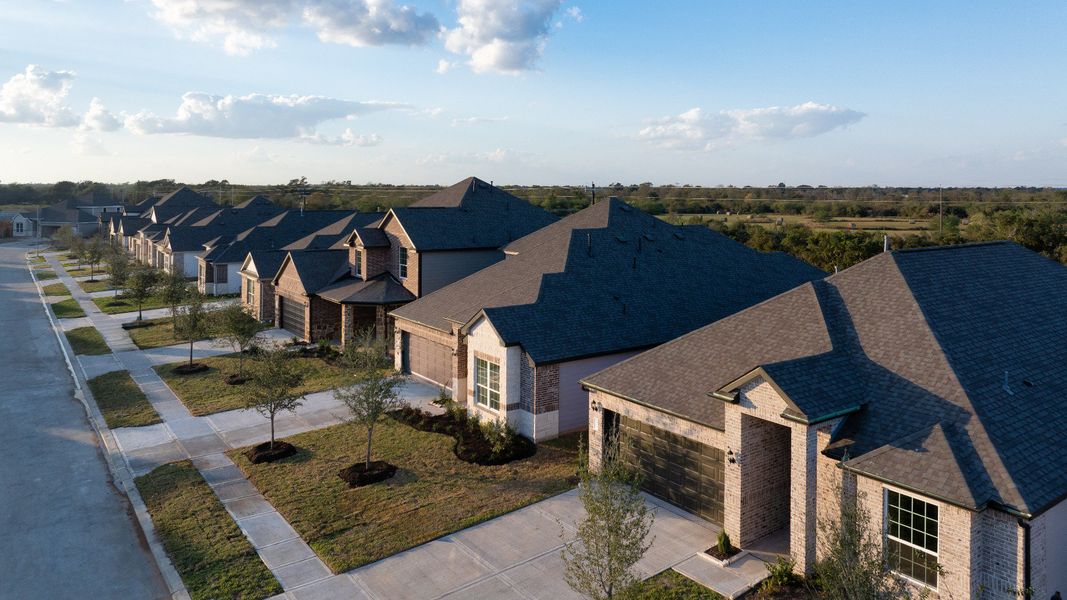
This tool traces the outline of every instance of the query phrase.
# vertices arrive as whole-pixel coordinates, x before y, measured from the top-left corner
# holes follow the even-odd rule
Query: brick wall
[[[1024,535],[1016,517],[1001,511],[988,509],[978,514],[977,523],[978,532],[981,536],[979,546],[981,554],[980,562],[976,567],[980,575],[977,582],[980,587],[984,598],[1006,598],[1017,597],[1014,592],[1024,589]],[[1066,539],[1059,543],[1067,543]]]
[[[366,279],[372,278],[384,272],[392,272],[390,268],[390,248],[365,248],[363,251],[363,271]]]
[[[520,365],[520,395],[519,402],[508,406],[508,410],[520,409],[532,414],[534,410],[535,376],[535,366],[531,358],[524,351]]]
[[[275,308],[275,286],[268,281],[261,280],[256,283],[256,289],[258,301],[257,303],[259,312],[256,317],[261,321],[268,322],[273,322],[275,318],[274,312]]]
[[[391,218],[383,229],[390,242],[390,249],[388,270],[393,273],[399,278],[399,259],[401,247],[407,248],[407,277],[400,280],[404,287],[417,297],[420,295],[419,282],[419,256],[402,228],[395,218]]]
[[[310,324],[306,324],[305,328],[309,333],[308,341],[317,342],[320,338],[331,339],[340,339],[341,333],[341,305],[323,299],[317,296],[310,296]]]
[[[559,364],[534,366],[534,381],[533,414],[542,414],[559,410]],[[527,360],[523,360],[524,365]]]
[[[742,414],[741,421],[742,453],[738,460],[741,474],[741,504],[742,516],[737,542],[746,545],[789,526],[790,522],[790,466],[791,428],[751,416]]]
[[[453,391],[453,400],[461,404],[467,402],[468,392],[466,384],[467,362],[467,348],[464,337],[454,328],[451,334],[417,323],[403,319],[393,318],[394,350],[394,367],[399,370],[403,369],[402,342],[403,332],[413,336],[422,337],[446,346],[453,349],[452,366],[452,377],[461,380]]]

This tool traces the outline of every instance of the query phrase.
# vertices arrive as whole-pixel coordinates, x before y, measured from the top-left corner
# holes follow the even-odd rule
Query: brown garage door
[[[724,454],[722,450],[705,445],[656,427],[622,416],[618,426],[620,449],[619,456],[622,461],[638,471],[642,476],[641,488],[649,493],[719,525],[723,524],[724,468]]]
[[[420,376],[442,386],[452,388],[452,350],[446,346],[408,332],[404,332],[404,345],[406,353],[406,365],[410,373]]]
[[[304,326],[305,308],[302,302],[298,302],[282,296],[279,296],[281,311],[281,322],[282,328],[301,338],[305,336]]]

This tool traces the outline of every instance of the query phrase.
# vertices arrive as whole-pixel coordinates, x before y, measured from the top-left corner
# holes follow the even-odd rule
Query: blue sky
[[[999,3],[659,2],[556,0],[308,0],[103,0],[30,3],[0,0],[0,119],[0,181],[50,181],[62,178],[116,181],[169,177],[190,181],[224,178],[241,183],[278,183],[303,175],[314,181],[448,183],[473,174],[502,183],[565,184],[651,181],[711,185],[823,184],[832,185],[1067,185],[1067,42],[1067,5],[1062,2]]]

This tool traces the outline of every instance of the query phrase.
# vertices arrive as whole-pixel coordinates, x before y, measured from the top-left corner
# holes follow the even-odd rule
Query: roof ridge
[[[919,247],[895,249],[890,251],[890,254],[923,252],[946,251],[965,249],[984,246],[1007,245],[1019,245],[1015,242],[1010,240],[990,240],[986,241],[966,242],[966,243]]]

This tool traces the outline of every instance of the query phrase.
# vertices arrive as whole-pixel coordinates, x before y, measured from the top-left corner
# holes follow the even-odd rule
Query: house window
[[[480,358],[476,358],[476,375],[475,402],[494,410],[500,410],[500,365]]]
[[[214,265],[216,272],[216,277],[215,279],[216,283],[228,283],[228,269],[227,264],[220,264],[218,265]]]
[[[362,250],[355,250],[354,255],[354,273],[356,277],[362,277]]]
[[[406,278],[408,274],[408,248],[400,246],[399,251],[399,259],[398,263],[399,265],[398,272],[401,279]]]
[[[19,233],[20,234],[24,232],[24,224],[21,222],[15,222],[15,233]]]
[[[254,281],[250,278],[246,278],[246,303],[251,306],[254,305],[255,300],[255,296]]]
[[[896,572],[908,578],[931,587],[937,588],[938,522],[938,506],[893,490],[886,490],[887,524],[887,547],[890,567]]]

